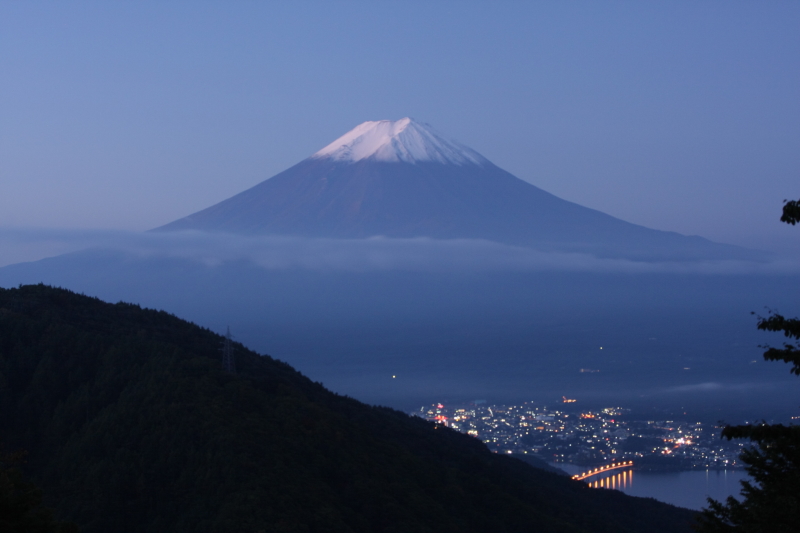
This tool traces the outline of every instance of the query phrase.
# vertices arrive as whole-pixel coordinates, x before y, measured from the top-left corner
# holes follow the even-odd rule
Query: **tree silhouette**
[[[74,524],[55,521],[50,510],[42,506],[42,492],[33,483],[26,481],[18,467],[22,460],[22,452],[10,453],[0,452],[0,531],[11,533],[78,533],[78,528]]]
[[[749,439],[753,444],[742,451],[741,458],[752,481],[742,481],[741,501],[729,496],[724,504],[709,498],[709,507],[701,512],[698,519],[697,530],[709,533],[757,533],[800,531],[800,426],[762,423],[753,425],[725,426],[721,437],[729,439]],[[782,361],[792,365],[791,372],[800,376],[800,319],[788,318],[773,312],[769,317],[759,317],[758,329],[773,332],[782,332],[788,340],[780,348],[765,346],[764,359],[770,361]],[[800,222],[800,200],[794,201],[785,201],[781,221],[793,225]]]

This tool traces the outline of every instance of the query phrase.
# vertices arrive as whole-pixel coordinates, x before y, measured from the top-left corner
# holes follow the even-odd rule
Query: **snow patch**
[[[329,158],[337,161],[352,162],[368,159],[384,162],[434,162],[461,165],[471,164],[484,165],[489,161],[473,150],[458,143],[443,138],[429,125],[417,122],[410,118],[404,118],[397,121],[382,120],[364,122],[313,155],[312,158]]]

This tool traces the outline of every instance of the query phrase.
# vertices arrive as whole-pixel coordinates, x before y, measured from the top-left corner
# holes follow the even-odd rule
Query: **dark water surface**
[[[720,501],[730,496],[738,498],[741,490],[741,481],[749,478],[744,470],[711,470],[653,473],[628,470],[619,472],[613,475],[600,478],[590,483],[592,487],[620,490],[629,495],[640,497],[648,497],[682,507],[697,510],[707,506],[707,497]],[[553,465],[571,474],[581,473],[585,468],[567,464],[559,463]]]
[[[666,473],[642,473],[636,472],[627,486],[618,489],[633,496],[650,497],[672,504],[693,509],[700,509],[707,506],[706,498],[710,497],[716,500],[723,500],[730,496],[738,498],[741,490],[740,481],[748,478],[744,471],[738,470],[709,470]]]

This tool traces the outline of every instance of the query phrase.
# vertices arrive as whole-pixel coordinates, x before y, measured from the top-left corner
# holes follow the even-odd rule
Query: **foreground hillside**
[[[479,441],[389,409],[369,406],[328,391],[283,363],[236,345],[237,375],[224,373],[220,361],[221,336],[167,314],[128,304],[109,304],[64,290],[38,285],[0,291],[0,422],[6,447],[28,449],[28,475],[44,489],[46,500],[60,518],[77,522],[85,532],[193,531],[358,532],[546,532],[667,532],[688,531],[692,513],[650,500],[629,497],[617,492],[589,489],[583,484],[527,465],[515,459],[491,454]]]

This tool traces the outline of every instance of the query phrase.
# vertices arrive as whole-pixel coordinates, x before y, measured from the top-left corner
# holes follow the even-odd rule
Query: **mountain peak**
[[[408,163],[427,162],[462,165],[469,164],[484,165],[489,161],[473,150],[453,141],[445,139],[430,126],[407,117],[396,121],[385,120],[364,122],[314,154],[312,158],[320,159],[327,158],[343,162],[355,162],[365,159],[384,162],[404,162]]]

